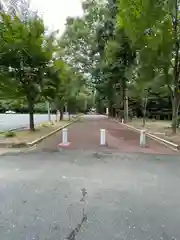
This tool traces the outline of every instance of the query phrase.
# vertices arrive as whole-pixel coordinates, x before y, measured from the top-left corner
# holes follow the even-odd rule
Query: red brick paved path
[[[134,152],[139,153],[137,152],[160,154],[177,154],[177,153],[164,145],[159,143],[154,140],[148,138],[147,140],[148,144],[148,148],[141,148],[139,145],[139,133],[135,132],[131,130],[119,123],[117,123],[112,120],[105,118],[87,118],[80,122],[75,123],[68,128],[68,139],[71,143],[68,149],[83,150],[91,150],[98,151],[106,150],[118,152],[128,152],[132,153]],[[62,140],[62,133],[60,132],[45,140],[36,146],[39,149],[56,149]],[[100,129],[102,128],[106,129],[106,133],[107,145],[106,147],[100,147]]]

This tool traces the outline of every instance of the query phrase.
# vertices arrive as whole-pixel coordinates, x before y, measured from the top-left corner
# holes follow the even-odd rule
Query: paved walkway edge
[[[27,144],[28,147],[31,147],[47,138],[53,135],[64,128],[65,128],[78,121],[79,119],[72,121],[67,124],[56,129],[48,134],[43,136],[40,138],[28,143]]]
[[[27,143],[27,146],[30,147],[31,147],[47,138],[53,135],[64,128],[68,127],[69,126],[74,123],[75,123],[80,120],[81,120],[83,116],[80,116],[75,119],[71,121],[67,124],[63,126],[62,126],[46,135],[40,138],[33,141],[34,142]]]
[[[17,148],[23,148],[28,147],[28,148],[32,147],[40,142],[56,133],[64,128],[65,128],[78,121],[83,117],[81,116],[76,119],[74,119],[65,125],[60,127],[45,135],[40,138],[35,140],[31,142],[27,142],[11,143],[0,143],[0,148],[10,149]]]
[[[162,138],[160,138],[152,134],[148,133],[145,134],[149,137],[149,138],[154,139],[154,140],[163,144],[167,146],[176,151],[179,151],[179,147],[180,147],[179,145],[169,141]],[[128,128],[140,133],[141,129],[139,129],[127,124],[123,124],[119,121],[115,119],[111,118],[111,120],[112,120],[127,127]]]

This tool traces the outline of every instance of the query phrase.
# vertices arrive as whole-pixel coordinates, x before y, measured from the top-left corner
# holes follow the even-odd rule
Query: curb
[[[45,139],[51,136],[64,128],[68,127],[69,126],[79,120],[80,119],[73,121],[65,125],[60,127],[57,129],[56,129],[48,134],[44,136],[43,136],[40,138],[33,141],[29,143],[26,143],[27,148],[28,147],[31,147]]]
[[[60,127],[54,130],[46,135],[42,136],[42,137],[31,142],[25,143],[27,142],[11,143],[0,143],[0,148],[7,148],[9,149],[18,148],[31,147],[35,145],[45,139],[51,136],[64,128],[65,128],[78,121],[82,118],[80,117],[76,119],[75,119],[72,121],[63,126]]]
[[[176,151],[179,151],[179,147],[180,147],[179,145],[164,139],[156,136],[152,134],[148,133],[146,133],[147,136],[152,139],[158,142],[167,146]],[[113,119],[112,120],[122,125],[127,127],[128,128],[133,130],[137,132],[139,132],[142,130],[137,128],[136,128],[127,124],[123,124],[117,120]]]

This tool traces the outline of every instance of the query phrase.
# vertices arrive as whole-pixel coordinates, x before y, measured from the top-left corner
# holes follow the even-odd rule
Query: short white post
[[[145,147],[146,145],[146,130],[141,130],[140,133],[140,145],[141,147]]]
[[[70,146],[70,144],[72,143],[68,142],[68,129],[67,128],[63,128],[62,131],[62,142],[57,146],[62,147],[66,147]]]
[[[109,113],[109,108],[106,108],[106,114],[108,117]]]
[[[103,146],[106,144],[106,133],[105,129],[100,129],[100,145]]]
[[[62,133],[62,144],[68,144],[68,129],[67,128],[63,128]]]
[[[124,123],[124,119],[123,117],[121,122],[122,122],[123,125]]]

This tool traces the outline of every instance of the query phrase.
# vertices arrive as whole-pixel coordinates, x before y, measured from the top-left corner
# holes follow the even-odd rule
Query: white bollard
[[[106,108],[106,114],[108,117],[109,113],[109,108]]]
[[[140,145],[141,147],[145,147],[146,145],[146,130],[141,130],[140,133]]]
[[[100,145],[103,146],[106,144],[106,133],[105,129],[100,129]]]
[[[124,124],[124,119],[122,117],[122,124]]]
[[[59,145],[59,147],[66,147],[70,146],[70,144],[72,143],[68,142],[68,129],[67,128],[63,128],[62,131],[62,141]]]
[[[67,128],[63,128],[62,133],[62,144],[64,144],[64,145],[68,144],[68,129]]]

